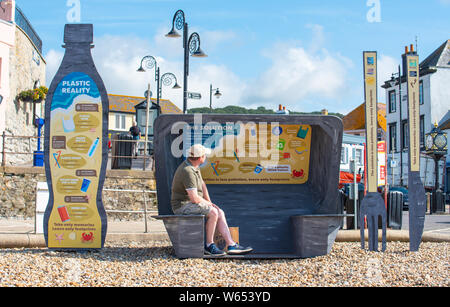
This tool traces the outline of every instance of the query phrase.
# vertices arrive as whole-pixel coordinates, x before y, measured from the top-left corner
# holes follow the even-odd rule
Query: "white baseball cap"
[[[187,156],[193,158],[201,157],[205,155],[209,155],[211,153],[211,149],[207,148],[200,144],[195,144],[189,148],[187,152]]]

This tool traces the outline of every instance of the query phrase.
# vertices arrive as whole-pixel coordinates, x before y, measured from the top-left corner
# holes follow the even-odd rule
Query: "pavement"
[[[147,229],[143,221],[108,221],[107,243],[120,242],[139,242],[141,243],[153,241],[170,241],[162,221],[150,218],[147,222]],[[35,220],[4,219],[0,219],[0,248],[35,248],[46,247],[43,234],[35,234]],[[422,242],[450,242],[450,214],[435,214],[431,215],[427,214],[425,220],[425,225]],[[402,229],[398,230],[387,229],[387,241],[398,241],[409,242],[408,219],[408,212],[404,210]],[[340,230],[336,239],[337,242],[356,242],[360,240],[360,230]],[[381,230],[378,237],[381,238]]]

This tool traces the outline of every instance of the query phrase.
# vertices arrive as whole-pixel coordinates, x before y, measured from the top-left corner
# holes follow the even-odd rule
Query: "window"
[[[361,149],[356,149],[355,154],[355,160],[358,165],[362,165],[364,164],[363,161],[363,150]]]
[[[396,91],[394,90],[390,91],[389,92],[389,113],[395,113],[396,111]]]
[[[125,130],[126,128],[125,121],[126,123],[126,116],[121,114],[117,114],[115,117],[115,128],[119,130]]]
[[[402,144],[401,142],[402,148],[400,149],[405,150],[403,149],[408,149],[409,145],[409,139],[408,135],[409,135],[408,127],[408,123],[405,119],[405,121],[402,121],[401,132]]]
[[[420,81],[419,84],[419,104],[422,105],[424,104],[424,94],[423,85],[423,81]]]
[[[420,145],[423,149],[424,146],[425,138],[425,128],[424,119],[424,115],[421,115],[420,118]]]
[[[391,123],[393,124],[389,124],[389,136],[388,134],[389,140],[389,152],[396,152],[397,150],[397,129],[396,123]]]
[[[349,163],[346,161],[348,160],[347,153],[347,149],[346,147],[342,147],[341,150],[341,164],[345,164]]]

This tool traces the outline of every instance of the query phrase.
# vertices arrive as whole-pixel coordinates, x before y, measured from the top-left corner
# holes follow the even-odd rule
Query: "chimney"
[[[405,77],[407,72],[407,63],[406,56],[409,52],[408,46],[405,46],[405,52],[402,56],[402,77]]]
[[[403,70],[402,73],[402,77],[405,77],[407,72],[408,67],[407,66],[406,55],[410,54],[417,55],[417,53],[414,49],[414,45],[412,44],[410,44],[410,48],[408,50],[408,46],[405,46],[405,54],[402,55],[402,66]]]

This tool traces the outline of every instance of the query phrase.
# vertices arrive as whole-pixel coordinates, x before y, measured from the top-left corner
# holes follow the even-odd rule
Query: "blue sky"
[[[331,112],[347,113],[363,102],[362,55],[363,50],[377,50],[379,59],[379,84],[396,72],[404,46],[414,43],[417,35],[419,54],[422,60],[450,37],[450,0],[281,0],[277,1],[235,0],[220,1],[212,0],[80,0],[81,23],[94,23],[95,41],[94,58],[97,67],[104,80],[109,93],[142,96],[149,79],[155,94],[154,72],[136,73],[140,60],[144,55],[154,55],[162,72],[173,72],[182,85],[183,55],[181,39],[167,38],[163,35],[170,30],[174,13],[181,8],[185,13],[190,32],[198,32],[201,38],[201,45],[208,58],[190,58],[189,91],[202,93],[203,100],[189,100],[189,107],[209,106],[209,86],[219,87],[224,96],[213,100],[213,106],[237,105],[255,108],[260,105],[274,110],[280,103],[295,111],[316,111],[326,108]],[[45,1],[17,0],[18,4],[27,16],[44,42],[44,55],[48,65],[47,83],[49,85],[65,51],[61,48],[64,24],[68,23],[67,14],[71,8],[67,6],[67,0],[49,0]],[[162,95],[182,107],[182,91],[164,87]],[[385,90],[379,89],[379,101],[385,102]]]

